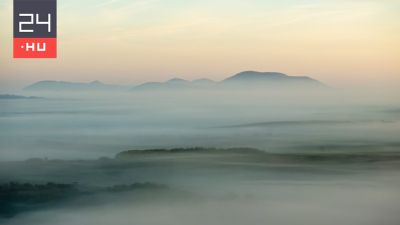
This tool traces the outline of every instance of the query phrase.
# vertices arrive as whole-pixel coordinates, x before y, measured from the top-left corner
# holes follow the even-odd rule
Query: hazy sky
[[[53,60],[12,59],[12,0],[0,0],[0,87],[25,85],[33,81],[46,79],[57,80],[80,81],[101,80],[105,82],[133,84],[151,80],[163,80],[178,76],[187,79],[206,77],[218,80],[243,70],[277,71],[295,75],[308,75],[334,85],[387,83],[400,84],[400,0],[245,0],[84,0],[58,0],[58,28],[59,54],[58,59]]]

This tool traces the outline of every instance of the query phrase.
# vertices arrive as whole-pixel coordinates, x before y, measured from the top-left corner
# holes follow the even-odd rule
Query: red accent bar
[[[57,39],[55,38],[14,38],[14,58],[56,58],[57,56]]]

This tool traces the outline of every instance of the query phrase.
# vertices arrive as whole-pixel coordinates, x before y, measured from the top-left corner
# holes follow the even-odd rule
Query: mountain
[[[159,89],[163,90],[176,89],[178,88],[179,89],[185,88],[190,86],[189,84],[190,82],[186,80],[178,78],[174,78],[164,82],[147,82],[133,88],[133,90],[152,90]]]
[[[216,84],[216,82],[212,80],[204,78],[200,79],[197,79],[192,81],[193,84],[197,86],[212,86]]]
[[[40,81],[26,87],[24,90],[29,91],[98,91],[117,90],[121,90],[126,89],[125,87],[117,85],[111,85],[105,84],[99,81],[95,81],[87,83],[70,82],[60,81],[52,81],[48,80],[46,81]]]
[[[326,87],[325,85],[318,81],[309,77],[303,76],[291,76],[281,73],[273,72],[244,71],[218,82],[208,79],[199,79],[190,81],[179,78],[175,78],[162,82],[147,82],[134,87],[105,84],[99,81],[95,81],[87,83],[82,83],[59,81],[40,81],[29,86],[23,89],[29,91],[113,91],[118,90],[125,91],[129,90],[138,91],[173,90],[185,90],[218,89],[230,88],[244,90],[257,88],[266,89],[266,88],[271,89],[276,88],[280,89],[289,88],[303,88]]]
[[[210,87],[216,83],[217,82],[207,79],[201,79],[190,81],[178,78],[174,78],[164,82],[147,82],[140,85],[132,88],[132,90],[182,90],[182,89],[186,90],[193,89],[206,88]]]
[[[320,82],[307,76],[290,76],[282,73],[272,72],[244,71],[218,82],[207,79],[200,79],[189,81],[178,78],[174,78],[165,82],[148,82],[132,88],[132,90],[181,90],[204,89],[208,89],[213,88],[217,89],[232,88],[238,89],[267,88],[269,89],[274,88],[305,88],[326,87]]]
[[[266,72],[248,71],[244,71],[233,76],[229,77],[219,83],[226,85],[234,86],[241,85],[250,86],[254,86],[283,87],[281,86],[294,87],[292,86],[303,87],[307,86],[310,87],[318,87],[325,86],[321,82],[306,76],[290,76],[282,73],[274,72]]]

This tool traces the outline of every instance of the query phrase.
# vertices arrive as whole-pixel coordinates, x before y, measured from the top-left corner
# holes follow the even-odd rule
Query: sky
[[[12,0],[0,0],[0,88],[20,87],[39,80],[59,80],[84,82],[99,80],[107,83],[124,84],[137,84],[147,81],[161,81],[176,77],[187,79],[207,78],[220,80],[244,70],[275,71],[286,73],[290,75],[307,75],[334,86],[344,86],[392,85],[397,87],[400,83],[400,0],[265,0],[127,0],[58,0],[58,59],[12,59]]]

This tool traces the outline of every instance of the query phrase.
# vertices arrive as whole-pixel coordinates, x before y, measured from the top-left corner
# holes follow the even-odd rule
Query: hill
[[[306,76],[290,76],[282,73],[274,72],[267,72],[247,71],[242,72],[227,78],[220,83],[227,85],[235,85],[258,86],[267,86],[271,87],[271,86],[275,87],[290,86],[290,87],[294,86],[303,87],[305,86],[310,87],[320,87],[325,86],[321,82]]]

